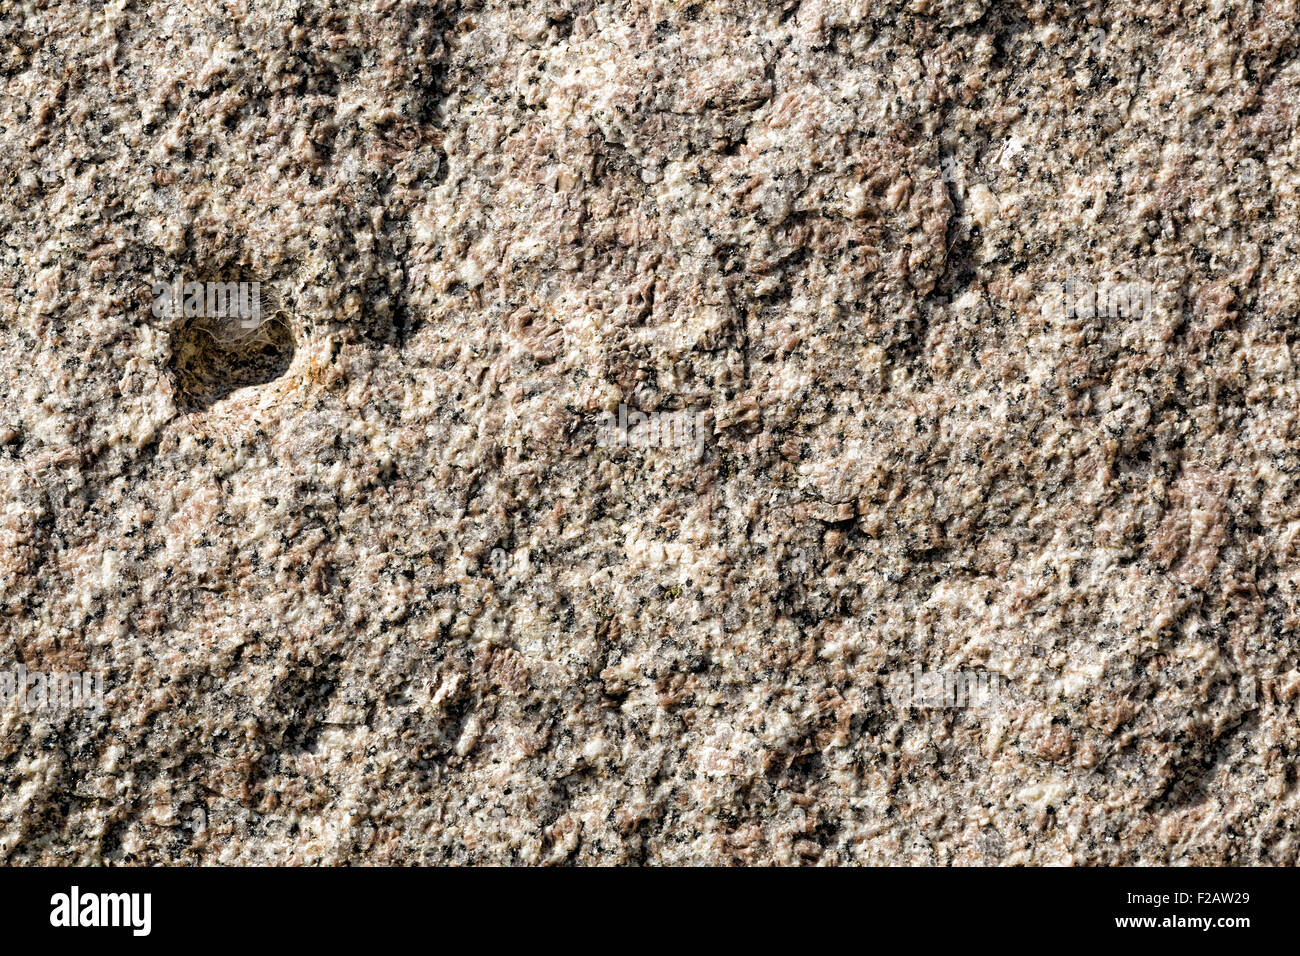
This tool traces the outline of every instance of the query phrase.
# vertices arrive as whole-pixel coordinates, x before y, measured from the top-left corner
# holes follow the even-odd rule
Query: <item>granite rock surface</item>
[[[1300,17],[1294,0],[1078,3],[971,0],[367,0],[348,4],[301,0],[0,0],[0,670],[98,676],[97,706],[0,698],[0,859],[8,863],[1293,864],[1297,861],[1300,583]],[[159,306],[158,283],[258,283],[258,321]]]

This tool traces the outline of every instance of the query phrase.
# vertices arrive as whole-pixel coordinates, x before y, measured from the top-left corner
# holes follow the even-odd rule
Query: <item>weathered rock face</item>
[[[26,670],[0,702],[0,858],[11,863],[628,863],[1296,863],[1300,622],[1299,66],[1294,2],[1068,4],[839,0],[407,2],[16,2],[0,12],[0,668]],[[94,707],[22,694],[33,674],[100,676]],[[213,283],[259,283],[260,313],[212,315]]]

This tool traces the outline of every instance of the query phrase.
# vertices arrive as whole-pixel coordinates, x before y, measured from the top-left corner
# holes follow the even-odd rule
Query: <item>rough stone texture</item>
[[[0,858],[9,863],[1296,863],[1300,582],[1299,67],[1295,2],[1073,3],[895,0],[417,2],[0,0],[0,666],[103,674],[104,711],[0,712]],[[176,276],[262,281],[275,318],[255,335],[151,313],[151,283]],[[994,709],[896,707],[882,682],[916,667],[1002,674],[1006,691]],[[706,449],[601,447],[597,422],[617,406],[704,415]],[[1051,304],[1065,278],[1150,283],[1154,306],[1139,316],[1072,316]]]

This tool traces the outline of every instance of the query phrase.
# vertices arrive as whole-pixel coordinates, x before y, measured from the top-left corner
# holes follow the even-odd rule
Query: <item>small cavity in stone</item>
[[[247,328],[240,318],[190,318],[176,330],[171,366],[178,393],[178,403],[188,411],[203,410],[241,388],[269,383],[284,374],[291,364],[294,354],[293,336],[286,322],[280,316],[272,315],[253,328]]]

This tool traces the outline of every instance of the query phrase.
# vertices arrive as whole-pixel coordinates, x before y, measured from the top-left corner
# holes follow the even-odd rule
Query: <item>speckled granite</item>
[[[1300,583],[1299,67],[1295,2],[1051,4],[976,0],[374,2],[0,2],[0,669],[102,676],[104,706],[0,709],[0,859],[10,863],[1296,863]],[[264,320],[255,328],[207,315],[154,315],[154,282],[259,282]],[[898,680],[975,674],[993,700],[898,694]],[[1142,291],[1120,310],[1066,300],[1119,285]]]

